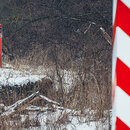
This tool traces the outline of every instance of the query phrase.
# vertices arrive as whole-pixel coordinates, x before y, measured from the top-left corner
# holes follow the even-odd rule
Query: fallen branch
[[[37,96],[39,95],[39,91],[35,93],[34,93],[28,97],[18,101],[12,105],[8,107],[8,108],[2,115],[1,113],[1,117],[8,117],[16,113],[16,112],[20,112],[21,111],[30,105],[28,103]]]
[[[51,109],[49,108],[43,110],[51,110],[56,108],[57,109],[62,109],[64,108],[60,107],[59,108],[60,104],[42,95],[39,95],[39,91],[35,93],[34,93],[28,97],[18,101],[12,105],[8,107],[7,108],[5,112],[1,114],[1,115],[0,117],[5,119],[6,118],[7,118],[17,113],[19,113],[24,110],[28,110],[26,108],[32,105],[30,104],[33,103],[33,102],[41,99],[47,101],[47,102],[52,104],[52,108]],[[43,109],[39,110],[42,111],[42,110]]]
[[[104,37],[111,46],[112,44],[112,39],[109,35],[102,26],[101,28],[100,26],[100,29]]]
[[[39,95],[40,97],[50,103],[60,106],[60,104],[55,101],[52,100],[42,95]]]

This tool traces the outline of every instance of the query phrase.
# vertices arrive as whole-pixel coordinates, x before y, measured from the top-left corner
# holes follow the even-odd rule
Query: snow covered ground
[[[42,95],[40,95],[43,99],[53,103],[56,105],[57,103],[56,112],[48,111],[47,110],[49,107],[50,106],[42,107],[34,106],[30,106],[27,108],[25,109],[29,110],[33,110],[32,111],[36,110],[36,112],[30,112],[29,117],[31,119],[39,118],[38,119],[41,125],[40,127],[31,127],[30,130],[46,130],[49,128],[54,129],[54,126],[58,126],[59,129],[64,130],[108,130],[108,124],[110,123],[106,122],[104,126],[100,121],[86,122],[84,124],[84,118],[83,118],[79,120],[79,117],[77,116],[73,116],[72,112],[73,113],[77,112],[76,111],[63,108],[59,106],[57,102],[53,101]],[[43,73],[39,75],[40,74],[32,74],[31,71],[21,71],[15,70],[9,66],[10,67],[9,69],[7,64],[6,68],[0,68],[0,87],[3,86],[9,85],[10,86],[21,86],[28,83],[29,82],[36,82],[42,79],[43,78],[50,78],[45,74]],[[64,85],[68,88],[71,86],[73,82],[72,75],[73,77],[73,73],[65,70],[66,71],[62,71],[62,73],[64,76]],[[26,99],[22,99],[18,101],[13,105],[4,107],[6,108],[7,111],[8,109],[11,111],[8,111],[2,114],[2,115],[6,115],[10,112],[14,111],[14,107],[15,107],[20,103]],[[62,122],[59,126],[59,124],[54,124],[59,121],[57,120],[62,120],[62,116],[68,113],[69,113],[66,120],[63,125]],[[21,115],[21,122],[22,122],[26,119],[27,115]],[[46,110],[46,111],[43,112],[42,110]],[[68,91],[70,89],[67,89],[67,90]],[[57,82],[56,85],[58,84]],[[38,71],[40,71],[39,69]],[[87,118],[86,116],[85,118]],[[38,111],[40,112],[37,112]]]
[[[76,116],[74,116],[74,113],[76,113],[76,111],[68,110],[70,109],[58,110],[57,108],[56,112],[52,112],[54,113],[48,111],[46,112],[42,112],[39,114],[36,113],[38,112],[30,112],[30,117],[29,115],[30,121],[32,118],[32,120],[36,118],[37,118],[41,125],[40,127],[30,127],[29,130],[56,130],[53,128],[57,127],[58,130],[108,130],[109,126],[107,125],[110,123],[106,122],[103,125],[101,121],[84,122],[86,118],[82,117],[83,118]],[[67,117],[68,118],[63,118],[64,119],[62,120],[63,115],[69,113]],[[24,121],[27,116],[23,115],[22,116],[22,120]],[[42,108],[35,107],[35,109],[40,109]],[[28,107],[27,109],[33,109],[33,107],[31,108]],[[62,124],[62,121],[64,122],[64,124]],[[46,109],[48,108],[44,108],[44,110]],[[61,119],[61,123],[60,125],[60,121]]]
[[[53,75],[55,79],[55,86],[59,87],[58,86],[58,78],[56,74],[56,72],[53,72],[49,70],[51,69],[47,69],[40,67],[39,66],[36,70],[32,68],[29,68],[27,65],[28,71],[23,71],[24,69],[22,71],[16,70],[13,66],[9,64],[5,64],[3,68],[0,68],[0,88],[2,85],[7,86],[5,85],[14,86],[23,86],[23,85],[28,83],[29,82],[33,82],[33,83],[38,81],[42,79],[43,78],[47,78],[51,79],[50,77]],[[60,70],[60,74],[63,78],[63,83],[65,88],[67,89],[71,88],[70,87],[73,83],[73,78],[74,80],[73,76],[75,75],[73,72],[64,70]]]
[[[66,108],[61,107],[58,103],[44,96],[40,95],[38,95],[48,102],[53,104],[53,108],[55,108],[55,111],[52,111],[50,107],[50,110],[48,105],[44,106],[46,107],[38,106],[34,106],[32,105],[27,107],[27,108],[25,109],[29,111],[27,115],[25,114],[21,114],[21,119],[17,121],[14,122],[16,123],[22,122],[20,123],[26,122],[27,117],[29,118],[30,122],[36,120],[41,124],[38,126],[31,126],[31,122],[29,128],[21,128],[21,130],[108,130],[109,126],[109,122],[107,121],[103,123],[101,122],[103,121],[91,121],[87,120],[91,117],[87,116],[80,115],[80,111],[73,110]],[[14,112],[14,111],[17,107],[19,105],[27,99],[34,95],[35,94],[33,94],[28,97],[24,99],[18,101],[14,104],[10,106],[6,106],[5,109],[5,111],[1,116],[9,115],[10,113]],[[85,110],[88,111],[90,110]],[[37,91],[36,93],[38,93]],[[81,116],[78,116],[79,115]]]
[[[40,67],[36,70],[35,70],[31,68],[27,71],[28,70],[24,71],[15,70],[13,66],[8,64],[7,64],[3,67],[5,68],[0,68],[0,89],[2,85],[3,86],[12,86],[16,87],[17,86],[21,86],[25,85],[30,82],[34,83],[44,78],[51,79],[52,81],[51,77],[52,73],[55,73],[53,76],[54,76],[55,80],[53,80],[54,84],[55,84],[55,88],[59,88],[59,84],[57,75],[56,74],[56,72],[52,72],[47,69],[44,69]],[[73,84],[74,86],[75,81],[74,80],[74,75],[76,78],[76,74],[74,72],[63,70],[62,71],[61,69],[60,74],[62,78],[63,76],[62,81],[64,85],[64,89],[67,91],[69,91],[69,89],[70,89]]]
[[[10,86],[23,86],[23,85],[28,83],[29,82],[33,82],[33,83],[38,81],[42,79],[43,78],[47,78],[47,76],[45,75],[33,75],[29,72],[21,72],[17,70],[5,68],[0,68],[0,87],[3,86],[9,85]]]

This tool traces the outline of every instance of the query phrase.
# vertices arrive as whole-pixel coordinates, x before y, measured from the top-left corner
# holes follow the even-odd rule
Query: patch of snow
[[[48,109],[48,107],[44,107],[36,106],[30,105],[32,106],[28,106],[26,109],[26,110],[35,111],[47,111]]]
[[[3,86],[7,86],[5,85],[12,86],[21,86],[25,85],[30,82],[34,83],[42,79],[43,78],[49,78],[45,75],[33,75],[29,72],[23,72],[11,69],[9,69],[1,68],[0,71],[0,89],[2,85]]]
[[[76,72],[75,72],[68,70],[60,70],[60,76],[62,77],[62,81],[64,89],[66,92],[70,92],[69,91],[72,87],[73,86],[76,84],[76,81],[78,77]],[[57,90],[60,86],[59,80],[57,74],[55,74],[55,80],[54,82],[55,84]]]
[[[0,107],[4,107],[5,105],[4,104],[0,104]]]
[[[47,130],[49,128],[54,129],[54,126],[58,126],[56,127],[60,129],[75,130],[107,130],[108,128],[108,122],[104,123],[104,125],[101,121],[85,122],[79,122],[79,117],[73,116],[68,116],[68,118],[66,119],[64,119],[63,115],[69,113],[71,113],[71,110],[63,109],[65,110],[58,110],[57,108],[56,112],[42,112],[38,114],[36,113],[38,112],[31,112],[29,113],[29,117],[30,121],[32,118],[32,120],[38,118],[39,123],[40,121],[41,126],[39,127],[32,127],[28,129],[31,130]],[[58,124],[58,121],[63,119],[62,118],[63,116],[64,123],[62,124]]]

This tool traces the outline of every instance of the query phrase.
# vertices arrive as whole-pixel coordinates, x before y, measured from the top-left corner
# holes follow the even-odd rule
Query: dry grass
[[[110,68],[105,71],[102,71],[102,66],[98,66],[98,59],[89,57],[85,57],[87,52],[84,48],[83,57],[79,58],[81,59],[75,60],[72,56],[70,50],[62,46],[56,46],[48,47],[48,49],[44,50],[37,46],[26,58],[21,59],[17,58],[10,62],[6,57],[5,62],[11,64],[14,68],[23,72],[33,68],[33,71],[35,71],[35,74],[39,74],[38,69],[40,63],[42,69],[44,69],[47,76],[51,78],[51,80],[44,79],[40,82],[33,84],[29,84],[25,86],[25,90],[21,88],[20,94],[15,91],[13,92],[13,96],[9,94],[9,90],[8,89],[4,92],[10,105],[20,99],[25,97],[29,94],[38,90],[44,95],[51,99],[56,101],[62,105],[63,107],[75,110],[80,111],[79,118],[79,122],[81,117],[86,117],[85,122],[97,121],[101,120],[103,124],[106,121],[110,122],[110,115],[109,111],[111,108],[111,75]],[[68,113],[63,113],[55,122],[51,122],[51,119],[47,119],[46,123],[48,130],[52,129],[56,130],[60,129],[63,124],[64,126],[68,119]],[[40,126],[38,119],[31,121],[28,117],[19,127],[30,128],[28,127]],[[69,91],[66,91],[65,85],[65,81],[66,75],[63,74],[63,70],[71,72],[71,77],[72,83],[70,87]],[[8,126],[13,128],[16,127],[16,123],[10,126],[10,123],[7,125],[6,119],[3,123],[1,121],[1,129],[6,130]],[[36,102],[32,105],[43,106],[46,104],[40,102]],[[17,116],[12,118],[13,122],[15,119],[20,120],[19,116]],[[30,92],[28,94],[26,90],[30,88]],[[96,63],[96,67],[93,67],[93,63]]]

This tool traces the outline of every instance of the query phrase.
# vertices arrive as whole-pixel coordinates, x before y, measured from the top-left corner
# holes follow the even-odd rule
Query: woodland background
[[[78,109],[82,110],[89,107],[94,110],[98,110],[97,115],[93,115],[98,118],[96,120],[109,115],[104,115],[104,110],[111,110],[111,76],[112,48],[111,44],[112,30],[112,0],[44,0],[0,0],[0,22],[3,26],[3,61],[7,61],[14,64],[18,63],[32,67],[44,66],[44,67],[48,68],[52,67],[56,73],[58,78],[59,86],[58,92],[52,91],[47,96],[51,98],[52,92],[54,96],[53,99],[60,103],[65,107]],[[75,72],[79,75],[75,85],[73,87],[69,92],[70,93],[65,93],[63,85],[63,75],[61,75],[60,70],[65,70]],[[45,94],[47,92],[41,92]],[[74,104],[72,107],[72,103]]]

